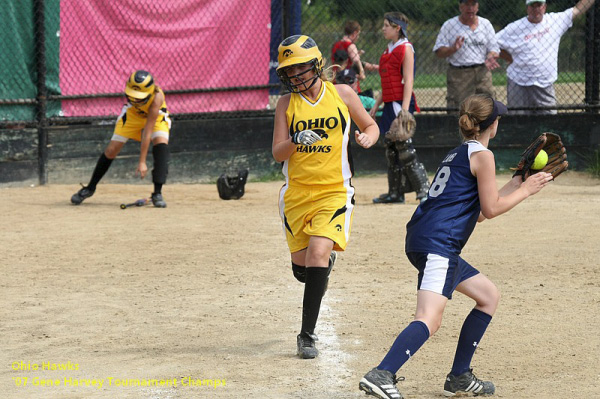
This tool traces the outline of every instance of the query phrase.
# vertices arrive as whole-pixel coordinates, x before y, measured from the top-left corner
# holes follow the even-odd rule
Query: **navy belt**
[[[482,64],[465,65],[461,66],[457,66],[450,64],[449,63],[450,67],[458,69],[464,69],[480,67],[486,65],[482,63]]]

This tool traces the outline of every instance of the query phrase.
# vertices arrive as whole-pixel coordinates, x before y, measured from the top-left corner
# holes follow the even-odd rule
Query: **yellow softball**
[[[543,150],[541,150],[537,155],[531,168],[535,170],[539,170],[543,169],[546,165],[548,161],[548,154]]]

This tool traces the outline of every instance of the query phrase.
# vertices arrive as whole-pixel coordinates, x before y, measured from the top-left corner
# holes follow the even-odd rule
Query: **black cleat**
[[[163,198],[161,193],[152,193],[151,195],[151,199],[154,206],[154,207],[165,208],[167,207],[167,205]]]
[[[95,190],[92,190],[87,187],[82,185],[82,188],[76,193],[71,197],[71,203],[75,205],[79,205],[86,199],[94,195]]]
[[[465,394],[472,393],[476,396],[485,395],[493,395],[495,392],[495,387],[493,383],[488,381],[480,381],[472,372],[472,368],[470,370],[458,376],[448,374],[445,381],[443,394],[447,397],[451,397],[460,394]]]
[[[315,342],[317,339],[316,335],[303,332],[297,336],[297,353],[300,358],[305,359],[312,359],[318,357],[318,351],[315,345]]]
[[[396,376],[387,370],[379,370],[375,367],[364,376],[359,383],[359,389],[363,391],[368,395],[371,395],[381,399],[403,399],[402,395],[398,390],[395,384],[400,381],[404,381],[404,377],[396,378]]]
[[[385,193],[373,199],[373,203],[379,204],[380,203],[404,203],[405,201],[404,194],[393,194]]]

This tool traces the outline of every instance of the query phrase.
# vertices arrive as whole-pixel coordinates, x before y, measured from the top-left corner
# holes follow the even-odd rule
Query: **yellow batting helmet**
[[[154,93],[155,89],[155,85],[153,77],[149,72],[142,70],[138,70],[133,72],[127,81],[125,90],[125,94],[129,97],[134,99],[141,100],[148,98]]]
[[[308,90],[316,81],[321,75],[323,68],[323,60],[322,55],[315,41],[307,35],[295,35],[287,38],[280,43],[278,50],[278,61],[277,74],[284,85],[289,91],[297,93]],[[308,63],[312,64],[312,68],[294,76],[288,76],[285,69],[291,66]],[[297,84],[292,84],[290,79],[295,78],[302,80],[301,76],[310,71],[314,70],[315,76],[310,80]],[[299,89],[301,85],[305,88],[303,90]]]

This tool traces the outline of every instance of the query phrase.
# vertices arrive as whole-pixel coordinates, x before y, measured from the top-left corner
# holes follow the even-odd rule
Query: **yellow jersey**
[[[148,113],[149,108],[155,100],[157,91],[163,92],[159,87],[157,90],[145,104],[138,105],[127,101],[118,117],[113,134],[128,139],[133,139],[137,141],[141,141],[141,133],[145,126],[147,121]],[[168,137],[171,127],[171,121],[167,107],[166,100],[163,100],[159,112],[157,119],[153,128],[153,133],[162,132]],[[112,138],[120,141],[124,141],[114,136]]]
[[[283,173],[286,179],[286,184],[304,186],[318,186],[347,185],[353,174],[353,168],[350,147],[349,134],[351,122],[348,108],[339,95],[333,83],[324,81],[316,101],[312,101],[301,93],[292,93],[286,114],[290,136],[299,131],[310,129],[317,133],[323,139],[310,146],[297,145],[296,150],[283,164]]]
[[[145,104],[141,104],[130,103],[134,109],[137,114],[143,117],[148,117],[148,111],[150,107],[154,101],[157,93],[159,92],[163,94],[164,99],[162,105],[161,103],[160,109],[161,113],[168,113],[166,101],[166,97],[164,95],[163,91],[157,86],[155,92],[151,96],[149,100]],[[160,120],[160,114],[159,117]]]

